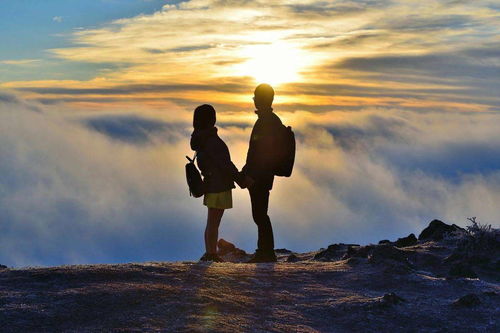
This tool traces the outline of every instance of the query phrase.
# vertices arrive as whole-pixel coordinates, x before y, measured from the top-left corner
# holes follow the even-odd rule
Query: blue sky
[[[57,78],[73,78],[80,79],[91,78],[99,69],[110,68],[110,64],[98,65],[91,65],[84,63],[69,63],[53,60],[47,49],[70,47],[72,34],[76,30],[94,28],[117,19],[132,17],[143,14],[150,14],[160,9],[167,1],[163,0],[101,0],[97,1],[75,0],[51,0],[47,1],[29,0],[5,0],[0,2],[0,28],[2,32],[0,42],[0,60],[40,59],[45,63],[41,71],[30,68],[24,70],[10,71],[2,71],[0,81]],[[180,1],[169,1],[170,4]]]

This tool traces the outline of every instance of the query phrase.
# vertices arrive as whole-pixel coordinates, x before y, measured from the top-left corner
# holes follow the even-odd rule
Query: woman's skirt
[[[232,190],[216,193],[206,193],[204,196],[203,204],[209,208],[225,209],[229,209],[233,207],[232,198]]]

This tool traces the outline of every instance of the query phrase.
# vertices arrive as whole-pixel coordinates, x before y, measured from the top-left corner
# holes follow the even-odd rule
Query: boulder
[[[243,262],[247,261],[250,257],[244,250],[238,248],[233,244],[223,239],[220,239],[217,244],[218,250],[218,254],[224,261],[231,262]]]
[[[223,256],[231,252],[233,252],[236,250],[236,246],[233,244],[221,238],[218,242],[217,244],[218,250],[218,254]]]
[[[341,249],[341,248],[340,244],[333,244],[328,246],[328,248],[317,253],[314,257],[315,260],[328,261],[334,260],[334,259],[338,257],[338,253]]]
[[[399,304],[403,302],[406,302],[406,300],[399,296],[394,293],[390,293],[386,294],[382,297],[381,302],[387,305],[394,305]]]
[[[342,259],[346,259],[354,257],[367,258],[368,258],[369,254],[371,254],[373,250],[377,245],[367,245],[365,246],[348,246],[346,254],[344,255]],[[381,245],[384,246],[386,245]]]
[[[389,245],[378,245],[373,248],[369,257],[369,262],[373,263],[377,263],[388,259],[391,260],[407,263],[408,262],[406,254],[404,251],[400,250],[393,246]]]
[[[296,262],[300,260],[295,254],[291,254],[287,257],[286,262]]]
[[[384,309],[386,309],[402,303],[407,301],[394,293],[388,293],[381,297],[374,298],[371,302],[368,302],[363,306],[369,310]]]
[[[413,233],[406,237],[400,238],[393,244],[398,248],[411,246],[416,245],[418,241],[415,235]]]
[[[449,233],[452,233],[457,231],[462,232],[466,230],[454,224],[450,225],[443,222],[439,220],[432,220],[429,224],[419,235],[418,240],[423,241],[437,241],[442,240],[445,235]]]
[[[367,258],[369,263],[379,265],[388,273],[401,274],[405,274],[411,271],[412,267],[408,259],[406,252],[388,244],[384,244],[380,245],[371,245],[356,247],[349,247],[347,253],[341,258],[347,260]]]
[[[355,244],[345,244],[342,243],[338,244],[333,244],[329,246],[328,247],[328,248],[323,250],[319,252],[314,256],[314,260],[325,261],[333,261],[338,260],[342,258],[349,252],[351,248],[355,247],[359,247],[359,245]]]
[[[281,249],[276,249],[274,250],[276,254],[288,254],[292,253],[292,251],[285,248],[279,248]]]

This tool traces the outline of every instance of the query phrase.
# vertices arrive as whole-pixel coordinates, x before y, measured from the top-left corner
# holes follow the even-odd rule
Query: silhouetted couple
[[[198,166],[203,176],[205,191],[203,203],[208,209],[208,215],[205,233],[205,240],[206,252],[200,260],[205,261],[223,261],[216,253],[218,235],[218,229],[225,210],[232,208],[232,191],[235,182],[242,188],[248,188],[251,201],[253,219],[258,228],[258,241],[256,253],[249,262],[257,263],[264,262],[275,262],[273,230],[268,213],[270,191],[273,187],[274,175],[274,167],[277,154],[276,149],[277,136],[283,127],[281,120],[273,111],[272,104],[274,97],[274,90],[270,85],[260,84],[254,91],[254,102],[258,118],[252,131],[245,165],[240,173],[231,160],[229,150],[227,146],[217,133],[216,122],[216,113],[213,107],[207,104],[197,107],[194,112],[193,125],[194,129],[191,140],[191,148],[197,152]]]

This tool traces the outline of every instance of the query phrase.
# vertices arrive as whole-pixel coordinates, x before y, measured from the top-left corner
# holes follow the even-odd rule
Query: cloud
[[[197,104],[212,103],[218,111],[219,132],[230,148],[233,159],[239,168],[243,165],[254,115],[251,97],[259,72],[278,74],[282,64],[295,63],[285,73],[296,71],[291,80],[276,85],[275,111],[297,131],[298,147],[296,167],[291,179],[277,179],[271,198],[271,212],[277,245],[298,251],[313,250],[334,242],[367,243],[420,231],[433,217],[464,225],[467,216],[476,216],[485,223],[499,224],[500,178],[498,71],[498,14],[494,1],[429,1],[419,4],[402,1],[233,1],[193,0],[167,5],[155,13],[117,20],[95,27],[80,29],[72,34],[72,46],[51,50],[55,60],[65,64],[102,63],[90,80],[76,80],[66,71],[64,80],[1,82],[0,86],[23,96],[0,92],[0,263],[15,266],[81,263],[197,259],[203,251],[204,206],[188,196],[183,173],[191,126],[191,111]],[[235,209],[226,212],[220,234],[250,252],[255,248],[256,228],[252,221],[247,192],[234,191]],[[36,59],[2,60],[5,65],[27,65]]]
[[[23,91],[33,92],[41,94],[74,95],[123,95],[133,93],[146,93],[190,91],[203,91],[226,92],[241,92],[248,91],[251,86],[241,83],[235,83],[213,82],[213,84],[140,84],[142,85],[135,84],[116,86],[105,88],[77,88],[55,87],[29,87],[19,88],[16,90]]]
[[[368,58],[351,58],[341,62],[337,66],[341,68],[360,71],[390,73],[395,76],[409,74],[413,74],[413,82],[416,82],[415,76],[427,76],[439,78],[453,79],[458,78],[463,79],[480,78],[478,79],[494,80],[498,78],[500,74],[500,64],[490,63],[484,61],[480,58],[465,57],[460,55],[473,52],[477,55],[482,53],[476,49],[474,51],[462,50],[457,52],[440,54],[408,56],[383,56]],[[485,49],[482,54],[488,54],[489,49]]]
[[[3,92],[0,104],[0,210],[0,263],[14,266],[158,260],[194,260],[203,252],[203,232],[206,212],[200,201],[188,196],[184,178],[184,155],[189,154],[190,114],[174,113],[163,119],[161,113],[126,113],[104,114],[86,113],[73,116],[45,106],[40,112],[33,112],[21,98]],[[421,113],[405,110],[366,109],[358,112],[339,111],[316,114],[305,112],[279,113],[286,123],[294,127],[298,140],[296,167],[291,178],[278,178],[271,196],[271,211],[277,246],[300,251],[313,250],[334,242],[375,242],[383,238],[394,238],[421,230],[433,217],[464,225],[468,216],[477,216],[483,222],[499,225],[500,217],[497,205],[500,199],[499,115],[495,113]],[[221,226],[221,235],[249,251],[255,248],[256,228],[252,221],[248,193],[235,189],[235,208],[227,212]],[[238,113],[221,113],[218,118],[219,132],[230,148],[233,160],[240,168],[244,162],[253,116],[244,118]]]
[[[25,65],[33,65],[41,60],[37,59],[20,59],[18,60],[4,60],[0,61],[1,64],[14,65],[20,66]]]
[[[63,21],[63,17],[59,16],[55,16],[51,19],[55,22],[60,23]]]
[[[182,180],[184,149],[186,145],[176,140],[175,144],[158,145],[154,148],[145,148],[111,139],[87,128],[85,124],[40,112],[36,113],[19,104],[8,103],[0,105],[1,131],[0,157],[4,162],[0,168],[1,261],[13,265],[59,264],[64,263],[122,261],[150,257],[154,253],[164,253],[165,258],[180,259],[175,253],[193,256],[198,255],[198,248],[192,247],[195,237],[194,224],[183,224],[187,219],[186,214],[191,216],[191,220],[202,219],[202,212],[189,213],[189,205],[178,203],[185,200],[186,190]],[[141,120],[142,129],[154,136],[150,122]],[[188,240],[192,234],[191,242],[186,243],[176,238],[185,233]],[[122,127],[132,127],[130,119],[119,122]],[[108,123],[108,133],[116,134]],[[162,244],[169,244],[161,252]],[[132,136],[138,135],[129,129]],[[150,242],[156,243],[152,248]]]
[[[71,106],[81,106],[86,98],[93,109],[99,102],[102,108],[117,108],[116,94],[127,99],[149,98],[158,104],[178,98],[195,101],[210,98],[239,110],[255,85],[263,80],[276,80],[280,98],[276,103],[287,109],[297,106],[307,111],[332,111],[338,108],[394,107],[451,111],[485,111],[498,109],[498,100],[492,87],[498,86],[498,63],[495,56],[498,50],[499,15],[490,1],[459,2],[427,1],[421,4],[398,1],[373,0],[367,1],[241,1],[191,0],[165,6],[155,13],[116,20],[97,27],[84,28],[73,33],[71,47],[49,50],[59,61],[80,63],[99,63],[109,69],[96,69],[93,79],[86,81],[57,81],[4,82],[2,86],[11,89],[19,89],[29,99],[62,100]],[[73,104],[66,94],[79,95]],[[231,89],[213,89],[220,84]],[[322,87],[320,96],[316,95],[316,87]],[[301,86],[300,92],[291,88]]]
[[[84,119],[84,123],[90,128],[113,139],[134,144],[152,144],[160,135],[162,141],[170,142],[174,143],[190,134],[185,123],[167,123],[163,121],[140,117],[133,115],[126,116],[122,115],[114,115],[112,116],[102,116]]]

